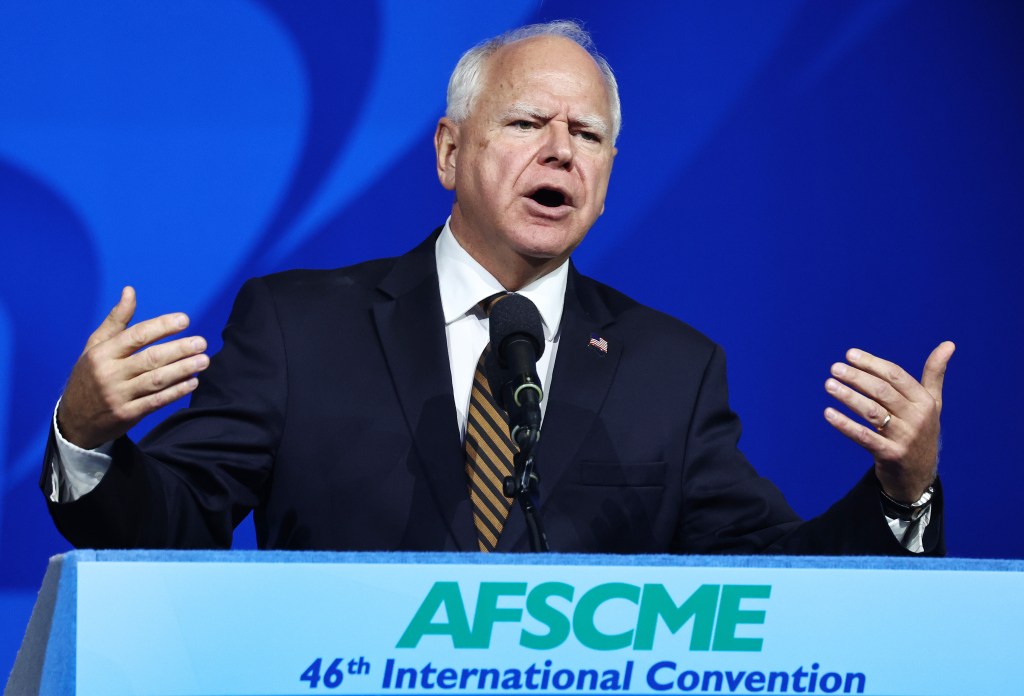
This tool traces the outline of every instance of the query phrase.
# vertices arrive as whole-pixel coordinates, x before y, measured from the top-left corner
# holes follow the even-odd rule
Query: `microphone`
[[[491,308],[489,316],[491,355],[494,359],[496,369],[494,373],[500,386],[496,393],[499,402],[508,413],[512,437],[522,447],[519,436],[536,438],[540,428],[541,419],[540,404],[543,398],[543,389],[536,370],[536,363],[544,350],[543,328],[540,315],[535,305],[526,297],[516,294],[510,294],[497,300]]]
[[[549,546],[537,506],[539,478],[535,472],[534,450],[539,438],[541,419],[540,403],[543,398],[543,390],[536,371],[536,361],[544,352],[543,330],[540,315],[535,305],[522,295],[509,294],[494,301],[489,314],[490,337],[489,370],[498,380],[491,383],[502,387],[495,393],[499,404],[508,412],[512,439],[519,445],[519,452],[514,455],[514,473],[503,480],[503,491],[506,497],[517,499],[523,512],[532,552],[549,551]]]

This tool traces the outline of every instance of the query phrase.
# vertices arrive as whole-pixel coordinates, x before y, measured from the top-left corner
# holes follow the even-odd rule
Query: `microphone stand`
[[[508,497],[517,499],[525,517],[531,549],[535,553],[550,551],[548,542],[536,504],[538,477],[534,469],[534,450],[540,435],[538,428],[525,426],[514,429],[513,438],[519,446],[519,451],[514,457],[514,475],[504,479],[504,494]]]

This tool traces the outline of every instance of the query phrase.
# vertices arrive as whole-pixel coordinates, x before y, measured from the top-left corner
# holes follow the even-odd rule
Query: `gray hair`
[[[612,121],[612,143],[616,140],[621,127],[621,108],[616,80],[612,70],[606,59],[597,52],[591,36],[578,22],[571,20],[560,20],[546,23],[528,25],[511,30],[493,38],[481,42],[464,53],[453,71],[448,84],[446,116],[456,123],[464,121],[469,115],[476,99],[483,87],[485,61],[501,47],[534,37],[551,36],[567,38],[586,50],[596,63],[604,79],[608,95]]]

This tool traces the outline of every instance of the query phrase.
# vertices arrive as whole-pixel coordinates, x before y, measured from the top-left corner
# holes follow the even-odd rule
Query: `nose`
[[[545,141],[540,153],[541,161],[543,165],[566,169],[571,169],[574,157],[574,148],[567,124],[554,121],[548,124]]]

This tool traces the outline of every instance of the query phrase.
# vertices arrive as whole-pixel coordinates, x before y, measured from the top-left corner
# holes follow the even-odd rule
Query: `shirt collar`
[[[448,325],[472,312],[480,301],[504,289],[499,282],[462,247],[451,231],[449,217],[436,243],[435,251],[444,321]],[[556,269],[537,279],[517,292],[536,304],[541,317],[546,340],[550,341],[557,334],[561,319],[568,276],[568,259]]]

